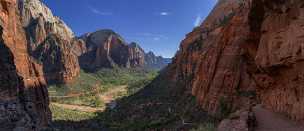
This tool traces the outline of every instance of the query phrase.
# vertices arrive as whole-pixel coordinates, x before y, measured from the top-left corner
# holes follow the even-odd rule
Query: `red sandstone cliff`
[[[196,97],[202,108],[212,114],[220,113],[223,104],[233,110],[241,108],[248,104],[248,96],[256,96],[256,101],[262,104],[273,111],[285,114],[296,120],[304,120],[303,107],[304,98],[303,95],[303,77],[302,62],[303,30],[304,14],[303,1],[299,0],[290,1],[260,0],[253,0],[251,1],[246,1],[236,4],[223,4],[226,5],[237,5],[237,7],[229,6],[224,8],[233,8],[233,15],[229,16],[222,24],[210,25],[206,26],[205,24],[215,19],[219,19],[217,13],[210,15],[202,26],[197,28],[186,37],[182,42],[180,49],[175,58],[172,65],[169,66],[170,75],[174,76],[173,81],[184,81],[187,90],[192,90],[192,94]],[[218,5],[213,12],[220,12],[222,6]],[[220,1],[219,4],[227,2],[237,2],[235,1]]]
[[[16,0],[0,0],[0,24],[1,28],[0,47],[0,68],[1,72],[0,77],[0,95],[1,93],[0,102],[0,108],[1,112],[0,123],[0,130],[22,130],[26,131],[31,130],[39,130],[48,125],[51,119],[50,111],[48,105],[49,104],[47,88],[43,75],[41,66],[33,61],[28,54],[26,42],[26,37],[20,21],[20,14],[19,16]]]

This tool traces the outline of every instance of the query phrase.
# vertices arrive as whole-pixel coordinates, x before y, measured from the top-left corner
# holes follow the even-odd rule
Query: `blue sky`
[[[58,16],[66,22],[70,26],[77,36],[81,35],[88,32],[93,32],[100,29],[111,29],[118,33],[129,42],[136,42],[147,51],[152,51],[159,55],[166,57],[172,57],[178,49],[180,43],[187,33],[191,31],[195,25],[199,24],[209,13],[216,3],[216,0],[44,0],[44,3],[48,5],[52,10],[54,14]]]

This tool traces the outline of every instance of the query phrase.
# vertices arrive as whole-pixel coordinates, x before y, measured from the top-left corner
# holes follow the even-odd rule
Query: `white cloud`
[[[167,16],[172,15],[172,13],[167,11],[164,11],[160,12],[155,12],[152,14],[159,16]]]
[[[202,19],[201,15],[198,15],[195,20],[194,23],[195,28],[196,27],[200,25],[202,21]]]
[[[97,9],[93,7],[89,6],[89,10],[90,9],[92,13],[104,16],[114,15],[113,14],[112,12],[104,12]]]
[[[159,16],[160,15],[163,16],[167,16],[171,14],[168,12],[160,12]]]

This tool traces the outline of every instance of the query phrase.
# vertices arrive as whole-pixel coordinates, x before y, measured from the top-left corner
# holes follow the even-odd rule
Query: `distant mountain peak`
[[[102,29],[96,31],[92,33],[87,33],[79,37],[85,42],[79,44],[86,44],[81,46],[77,45],[78,51],[82,51],[84,50],[79,48],[87,47],[87,52],[81,52],[85,54],[80,56],[80,64],[83,68],[91,71],[98,70],[98,68],[101,68],[117,66],[129,68],[147,68],[160,69],[166,66],[167,64],[163,58],[164,57],[155,56],[153,52],[150,51],[149,54],[146,54],[139,44],[135,42],[131,42],[129,45],[118,33],[110,29]]]

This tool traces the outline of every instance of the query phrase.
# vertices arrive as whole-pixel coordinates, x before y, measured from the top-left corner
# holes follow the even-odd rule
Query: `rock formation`
[[[48,79],[48,83],[52,83],[63,82],[65,83],[72,82],[74,78],[78,76],[80,71],[80,69],[78,63],[78,59],[76,55],[72,52],[71,53],[72,47],[69,43],[69,41],[67,41],[53,34],[49,34],[45,41],[40,44],[32,54],[38,61],[42,62],[43,68],[44,73],[45,71],[45,77],[47,81]]]
[[[19,0],[19,10],[21,14],[22,25],[26,29],[28,45],[29,54],[42,64],[47,83],[51,84],[54,83],[66,83],[70,82],[79,75],[79,66],[77,56],[73,52],[72,45],[74,42],[74,35],[70,28],[59,18],[53,15],[50,9],[46,6],[39,0]]]
[[[79,59],[80,63],[80,65],[83,69],[92,70],[93,70],[104,67],[108,68],[116,66],[125,67],[130,67],[130,63],[128,59],[128,46],[120,36],[116,33],[110,30],[102,30],[92,33],[83,35],[81,38],[85,43],[86,45],[87,52],[81,55]]]
[[[167,72],[174,79],[167,79],[176,83],[182,81],[186,84],[178,84],[174,86],[183,86],[187,90],[191,90],[193,95],[196,96],[198,102],[204,110],[214,115],[223,113],[223,107],[228,110],[233,111],[248,105],[248,96],[256,97],[257,101],[273,111],[285,114],[296,120],[304,120],[303,108],[304,97],[303,85],[302,54],[303,38],[304,4],[302,0],[284,1],[278,1],[272,0],[266,1],[262,0],[240,1],[235,1],[221,0],[207,19],[201,26],[196,28],[183,40],[179,51],[175,57]],[[232,15],[228,15],[222,23],[212,22],[222,19],[222,15],[217,14],[224,10],[232,10]],[[223,6],[224,5],[236,5],[234,6]],[[211,26],[210,23],[216,23]]]
[[[18,13],[18,5],[16,0],[0,0],[0,64],[0,95],[1,93],[0,102],[0,111],[1,109],[0,118],[0,130],[20,130],[24,131],[39,130],[48,125],[51,119],[51,114],[48,106],[49,102],[48,98],[48,94],[45,81],[43,75],[42,68],[34,61],[31,58],[28,54],[25,34],[20,21],[20,16]]]
[[[153,55],[146,55],[144,50],[137,44],[133,42],[131,44],[127,44],[123,38],[118,34],[111,30],[100,30],[93,33],[89,33],[81,36],[79,40],[72,45],[76,49],[76,54],[79,56],[79,60],[81,68],[92,71],[97,70],[100,68],[111,68],[116,66],[120,67],[131,68],[138,68],[153,67],[158,66],[157,69],[158,69],[167,65],[163,63],[163,57],[156,57],[153,53]],[[146,62],[146,56],[148,57]]]
[[[235,11],[239,9],[237,8],[242,5],[242,0],[219,0],[215,7],[214,8],[200,26],[202,28],[206,30],[211,29],[213,29],[219,26],[222,26],[228,23],[226,22],[229,22],[229,18],[231,18],[234,14],[235,16]]]
[[[296,120],[304,120],[304,89],[303,66],[304,24],[304,1],[300,0],[286,1],[273,1],[275,0],[265,1],[256,0],[252,2],[252,8],[249,16],[251,31],[253,32],[249,38],[259,37],[259,41],[255,42],[247,42],[245,45],[244,50],[249,62],[247,63],[250,67],[248,72],[252,75],[252,78],[256,84],[257,93],[262,104],[273,111],[285,114]],[[254,60],[253,64],[249,60]]]
[[[131,68],[132,67],[143,67],[145,64],[145,52],[138,44],[133,42],[134,43],[129,44],[128,46],[128,50],[129,54],[128,52],[129,55],[128,55]]]

